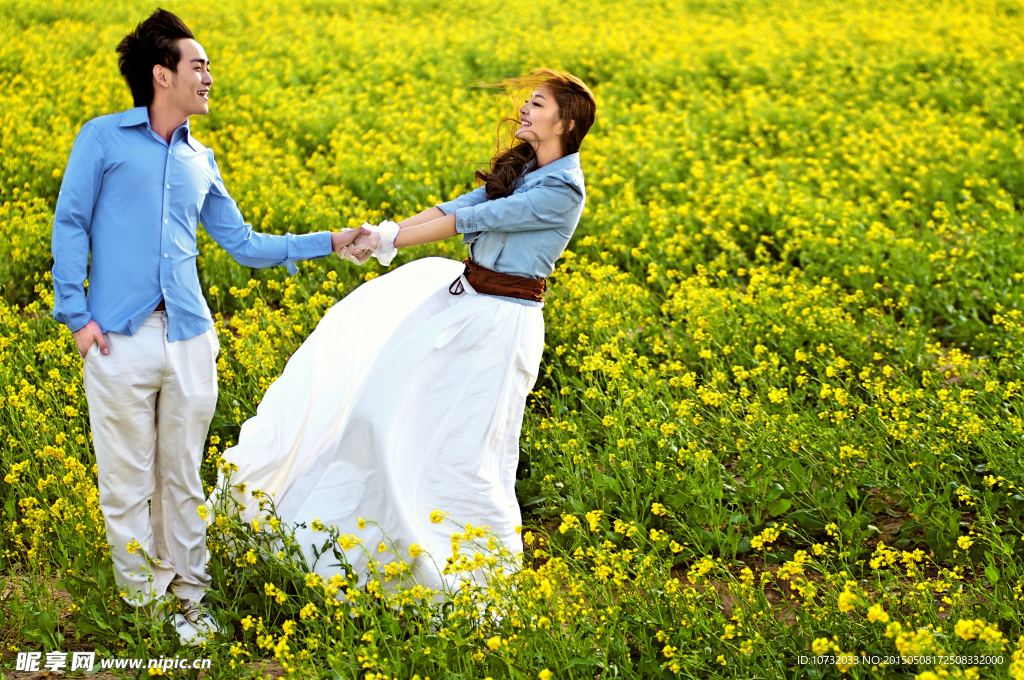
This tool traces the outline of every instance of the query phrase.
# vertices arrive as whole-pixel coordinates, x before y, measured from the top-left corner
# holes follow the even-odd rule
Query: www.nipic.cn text
[[[15,670],[28,672],[46,670],[56,672],[82,670],[93,670],[97,665],[96,652],[68,652],[54,651],[45,654],[45,661],[43,652],[21,652],[17,654]],[[211,659],[192,659],[177,657],[160,657],[147,659],[131,658],[114,658],[100,659],[98,663],[99,669],[159,669],[163,671],[174,669],[210,669]]]

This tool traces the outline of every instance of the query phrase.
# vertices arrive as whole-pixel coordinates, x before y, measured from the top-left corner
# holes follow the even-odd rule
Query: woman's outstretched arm
[[[423,244],[441,240],[456,235],[455,224],[455,213],[447,216],[439,208],[433,207],[398,223],[399,231],[393,243],[396,248]],[[350,248],[357,264],[362,264],[378,246],[380,239],[379,234],[375,234],[368,240],[360,237]]]
[[[427,209],[409,218],[398,223],[400,228],[403,229],[414,226],[445,216],[445,213],[439,208],[435,206]]]
[[[394,241],[395,247],[405,247],[439,241],[456,235],[456,214],[445,215],[436,206],[399,224],[400,230]],[[433,212],[433,218],[419,219]]]

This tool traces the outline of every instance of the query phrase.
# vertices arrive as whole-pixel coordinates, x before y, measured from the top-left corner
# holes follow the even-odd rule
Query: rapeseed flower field
[[[142,621],[121,603],[105,542],[79,360],[69,333],[52,320],[49,237],[56,195],[75,133],[89,118],[131,107],[113,47],[154,5],[136,1],[0,1],[0,638],[8,676],[16,651],[96,650],[100,657],[200,656],[213,660],[207,678],[261,677],[266,664],[295,678],[676,678],[1024,678],[1024,479],[1024,4],[1014,0],[949,3],[780,0],[544,0],[495,8],[463,0],[174,2],[211,57],[215,79],[210,115],[193,119],[194,134],[214,150],[229,190],[255,228],[270,232],[325,230],[404,217],[473,188],[472,171],[489,158],[506,101],[477,86],[542,66],[568,69],[592,86],[598,118],[581,151],[589,198],[581,225],[550,282],[545,359],[524,422],[518,497],[524,511],[524,560],[487,546],[487,528],[460,525],[440,507],[432,519],[452,525],[452,573],[489,572],[489,584],[438,594],[419,587],[401,560],[390,562],[365,588],[313,575],[273,512],[249,526],[219,512],[210,532],[211,603],[226,632],[199,650],[182,650],[172,629]],[[303,263],[298,275],[240,267],[202,233],[199,269],[221,341],[219,402],[203,474],[214,485],[220,459],[289,357],[333,303],[384,269],[327,259]],[[422,256],[465,257],[454,240],[401,251],[392,267]],[[356,540],[320,526],[328,546]]]

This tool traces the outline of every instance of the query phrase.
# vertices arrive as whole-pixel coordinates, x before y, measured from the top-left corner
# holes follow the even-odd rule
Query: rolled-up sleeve
[[[93,211],[103,178],[104,152],[102,141],[94,125],[87,123],[77,135],[65,172],[55,210],[51,242],[51,250],[54,261],[52,272],[54,287],[54,300],[53,317],[74,332],[84,327],[91,319],[83,286],[87,276]]]
[[[553,175],[544,178],[539,184],[523,192],[465,207],[456,209],[456,231],[463,234],[496,230],[505,231],[523,231],[547,229],[562,226],[566,214],[576,209],[584,199],[582,192],[573,184],[557,176]]]
[[[435,206],[440,209],[445,215],[449,215],[461,208],[474,206],[487,201],[486,191],[486,187],[481,186],[450,201]]]
[[[292,234],[278,235],[266,234],[254,231],[250,224],[246,223],[235,202],[227,192],[211,152],[210,157],[214,178],[200,213],[200,220],[213,239],[230,254],[240,265],[258,268],[283,265],[287,267],[290,274],[294,275],[298,272],[295,262],[302,260],[323,257],[332,253],[331,232],[321,232],[298,235]]]

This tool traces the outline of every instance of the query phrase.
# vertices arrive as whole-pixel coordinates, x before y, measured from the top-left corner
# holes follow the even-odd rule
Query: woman
[[[545,281],[571,237],[584,208],[585,190],[577,152],[597,113],[593,95],[577,77],[545,69],[505,84],[537,86],[520,110],[514,143],[493,158],[488,170],[475,173],[484,185],[454,200],[425,211],[398,224],[385,223],[353,244],[349,258],[362,263],[372,253],[387,265],[397,248],[427,243],[462,234],[472,256],[462,264],[442,258],[423,258],[364,284],[331,308],[268,390],[254,417],[242,426],[238,445],[225,452],[224,459],[238,467],[229,482],[245,484],[246,494],[235,492],[247,521],[259,514],[258,502],[249,494],[256,488],[272,497],[282,521],[306,523],[295,534],[309,561],[325,537],[312,531],[314,520],[360,538],[381,564],[400,557],[419,569],[419,583],[436,589],[449,585],[441,571],[450,552],[452,527],[431,521],[432,512],[439,509],[460,525],[486,526],[511,552],[521,552],[520,511],[514,494],[520,431],[526,399],[537,378],[544,340],[542,304]],[[344,550],[361,583],[369,570],[366,550],[359,545]],[[315,571],[328,578],[339,570],[330,552],[315,564]],[[389,551],[376,553],[379,542],[386,541]],[[357,360],[345,360],[356,347]]]

